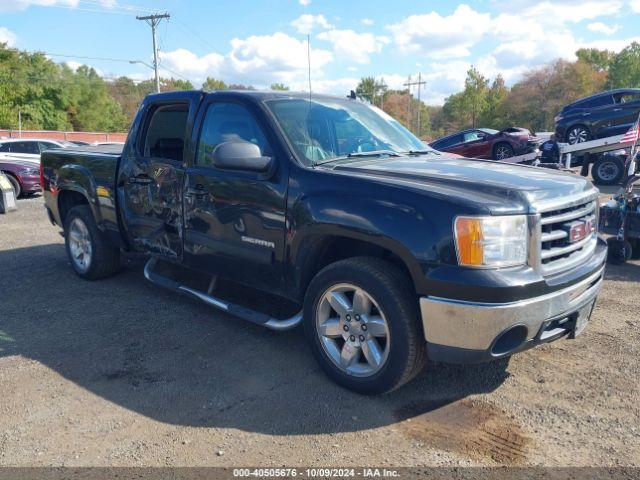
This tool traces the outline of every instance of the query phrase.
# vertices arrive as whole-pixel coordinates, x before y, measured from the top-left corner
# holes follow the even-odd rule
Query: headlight
[[[525,264],[527,258],[528,246],[527,217],[523,215],[516,216],[464,217],[457,217],[454,226],[455,240],[459,265],[484,268],[512,266]]]
[[[27,175],[34,176],[39,175],[39,169],[37,168],[28,168],[21,170],[19,173],[22,175]]]

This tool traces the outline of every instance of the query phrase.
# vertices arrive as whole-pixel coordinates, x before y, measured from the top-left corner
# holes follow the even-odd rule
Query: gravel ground
[[[430,365],[414,382],[391,394],[368,399],[338,388],[323,375],[308,352],[301,332],[273,333],[218,312],[192,300],[164,291],[143,280],[142,259],[130,259],[120,275],[91,284],[76,277],[68,265],[61,236],[47,221],[40,198],[19,201],[19,211],[0,218],[0,466],[197,466],[425,466],[450,465],[640,466],[640,322],[638,313],[640,262],[608,268],[604,287],[588,328],[577,340],[564,340],[519,354],[510,360],[479,366]]]

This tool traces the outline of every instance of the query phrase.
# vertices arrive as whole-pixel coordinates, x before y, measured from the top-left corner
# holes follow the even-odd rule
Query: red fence
[[[124,142],[128,133],[112,133],[90,132],[77,132],[73,131],[69,132],[60,131],[32,130],[22,130],[21,134],[18,130],[4,130],[0,129],[0,138],[32,138],[60,140],[95,142]]]

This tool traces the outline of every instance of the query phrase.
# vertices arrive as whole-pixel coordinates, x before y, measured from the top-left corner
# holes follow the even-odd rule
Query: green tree
[[[207,91],[226,90],[228,87],[224,81],[216,79],[212,77],[208,77],[202,85],[202,89]]]
[[[465,88],[463,92],[463,103],[468,108],[472,127],[476,127],[478,119],[487,106],[487,97],[489,80],[484,77],[474,66],[467,73],[467,77],[465,81]]]
[[[363,77],[360,81],[356,88],[356,95],[361,98],[365,99],[375,105],[379,105],[384,100],[384,96],[388,89],[383,80],[379,80],[374,77]]]
[[[270,89],[276,91],[289,91],[289,87],[286,85],[282,83],[273,83],[270,85]]]
[[[640,44],[635,41],[619,53],[614,58],[609,69],[609,84],[611,88],[635,88],[640,87]]]
[[[616,55],[614,52],[607,50],[601,50],[594,48],[582,48],[577,51],[576,55],[578,59],[590,65],[595,69],[601,71],[608,71],[612,62]]]
[[[491,86],[486,93],[486,102],[485,107],[480,114],[478,122],[482,127],[500,129],[505,128],[509,122],[506,101],[510,90],[507,88],[503,77],[499,74],[494,80]]]

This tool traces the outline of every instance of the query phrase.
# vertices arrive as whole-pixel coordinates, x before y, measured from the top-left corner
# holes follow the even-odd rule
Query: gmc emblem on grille
[[[595,231],[595,220],[592,216],[584,220],[575,221],[565,225],[565,229],[569,236],[569,242],[572,243],[578,242],[586,238],[590,235]]]

